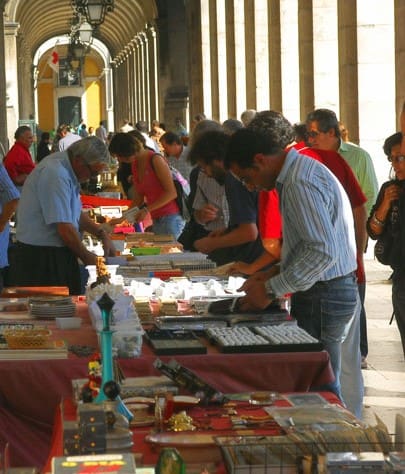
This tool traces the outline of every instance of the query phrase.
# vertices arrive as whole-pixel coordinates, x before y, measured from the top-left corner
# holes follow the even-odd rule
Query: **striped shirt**
[[[202,209],[205,205],[210,204],[215,206],[219,211],[216,219],[203,225],[205,229],[211,231],[227,228],[229,220],[229,210],[225,192],[225,186],[220,184],[213,178],[208,176],[203,172],[200,171],[197,179],[197,188],[193,204],[193,209],[198,210]]]
[[[300,154],[292,148],[288,153],[276,183],[276,188],[279,192],[283,225],[283,241],[280,274],[272,278],[266,283],[266,287],[277,295],[307,290],[320,281],[326,281],[348,274],[356,269],[356,248],[352,210],[346,194],[339,182],[325,166],[312,159]]]

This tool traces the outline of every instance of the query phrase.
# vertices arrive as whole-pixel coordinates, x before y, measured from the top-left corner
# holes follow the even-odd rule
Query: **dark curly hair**
[[[188,155],[188,161],[194,165],[201,161],[206,164],[210,164],[215,160],[224,161],[226,152],[230,137],[223,131],[211,130],[201,134],[192,145]]]
[[[384,141],[383,148],[384,154],[389,158],[391,154],[392,147],[401,144],[402,140],[402,132],[398,132],[390,136]]]
[[[268,155],[276,155],[283,151],[294,139],[294,130],[291,124],[281,113],[274,111],[264,111],[256,114],[254,118],[245,129],[238,130],[232,137],[226,154],[225,165],[228,169],[233,162],[242,168],[248,168],[253,166],[253,159],[256,154],[261,153]]]

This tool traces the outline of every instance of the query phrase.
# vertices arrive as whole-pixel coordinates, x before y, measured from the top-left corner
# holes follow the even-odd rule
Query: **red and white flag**
[[[58,54],[56,46],[55,46],[50,55],[48,59],[48,65],[56,72],[54,73],[59,73],[59,54]]]

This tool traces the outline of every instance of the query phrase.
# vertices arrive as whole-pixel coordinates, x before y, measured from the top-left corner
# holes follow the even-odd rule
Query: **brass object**
[[[184,431],[192,431],[196,430],[196,427],[193,423],[193,419],[187,415],[185,411],[181,411],[180,413],[173,415],[169,418],[168,423],[169,430],[177,432]]]

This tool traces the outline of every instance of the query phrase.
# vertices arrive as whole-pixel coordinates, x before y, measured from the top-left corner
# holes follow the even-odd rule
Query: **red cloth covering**
[[[7,154],[4,159],[4,165],[10,177],[13,181],[20,175],[25,174],[29,174],[36,167],[33,161],[30,153],[28,149],[24,147],[20,142],[16,142],[12,147]]]
[[[108,198],[91,195],[81,195],[80,197],[83,206],[92,207],[92,208],[96,207],[105,206],[128,206],[128,207],[132,204],[132,200],[118,199]]]
[[[247,402],[231,402],[228,407],[213,406],[209,407],[203,407],[197,406],[187,410],[187,414],[192,417],[194,424],[199,430],[195,432],[189,432],[190,439],[197,434],[208,434],[214,436],[230,436],[235,435],[235,431],[232,427],[231,419],[227,415],[230,408],[236,410],[237,416],[258,424],[245,432],[248,435],[278,436],[284,434],[284,430],[273,420],[269,419],[267,412],[261,407],[253,407]],[[57,408],[51,446],[47,462],[42,472],[51,472],[52,457],[63,456],[62,421],[72,421],[76,419],[76,406],[72,403],[71,399],[67,399]],[[145,437],[151,433],[153,426],[138,428],[132,428],[134,445],[133,452],[142,454],[142,464],[148,466],[155,465],[158,459],[159,453],[152,443],[146,442]],[[334,394],[327,392],[320,392],[326,401],[333,404],[341,404],[339,400]],[[287,407],[291,405],[284,397],[277,399],[275,405],[281,407]],[[216,465],[217,472],[224,472],[223,466],[221,462]]]
[[[131,200],[108,198],[91,195],[82,195],[80,196],[83,208],[93,208],[103,206],[114,206],[129,207],[133,204]],[[133,233],[134,229],[132,226],[128,227],[129,226],[124,227],[116,226],[113,233]],[[144,229],[152,225],[152,220],[149,213],[142,223]]]
[[[87,378],[89,358],[80,358],[69,352],[69,359],[51,360],[0,360],[0,449],[9,441],[10,449],[11,467],[34,466],[40,468],[46,461],[51,443],[52,428],[56,409],[61,400],[72,397],[72,379]],[[280,392],[303,392],[333,381],[333,376],[328,353],[324,351],[320,352],[220,354],[215,346],[208,345],[208,355],[178,355],[174,356],[178,363],[188,368],[218,390],[224,393],[250,392],[256,390],[272,390]],[[97,335],[90,323],[86,304],[80,300],[77,305],[77,315],[82,318],[81,330],[58,330],[54,321],[47,321],[47,326],[52,332],[52,338],[65,340],[68,345],[85,345],[97,348]],[[162,375],[153,365],[157,357],[148,345],[144,343],[141,356],[133,359],[120,359],[120,365],[126,377],[153,376]],[[161,359],[168,362],[173,356],[162,356]]]

